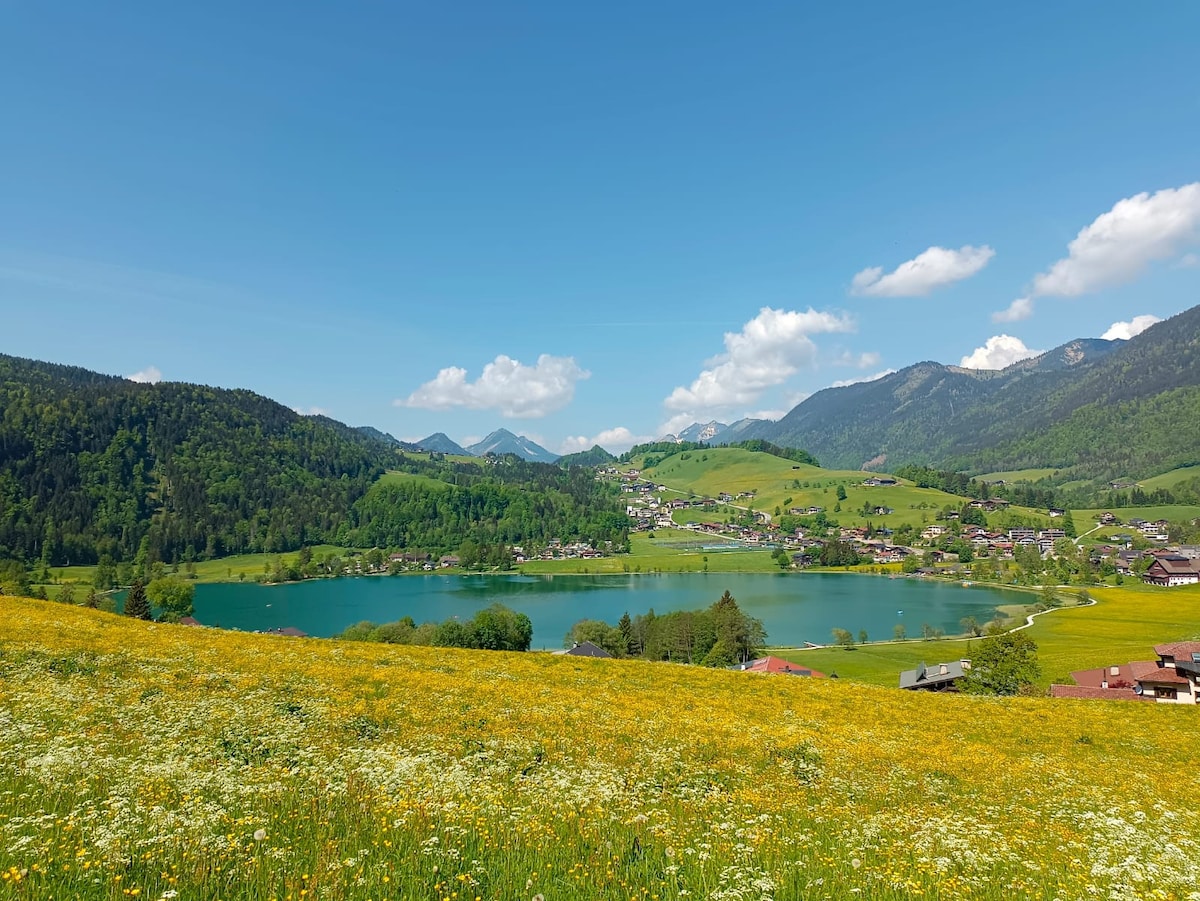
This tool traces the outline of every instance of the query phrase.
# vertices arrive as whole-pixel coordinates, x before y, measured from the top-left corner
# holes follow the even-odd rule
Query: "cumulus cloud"
[[[1121,200],[1083,229],[1068,246],[1068,256],[1058,261],[1047,271],[1036,276],[1033,283],[1033,295],[1075,296],[1128,282],[1141,273],[1150,263],[1171,258],[1190,245],[1200,243],[1200,181],[1177,188],[1164,189],[1152,194],[1145,192]]]
[[[1026,296],[1014,300],[1005,310],[994,312],[991,316],[992,322],[1015,322],[1029,318],[1033,312],[1033,297]]]
[[[864,352],[860,354],[855,354],[849,351],[845,351],[837,358],[836,364],[846,366],[853,366],[862,369],[867,369],[878,365],[882,358],[878,352]]]
[[[892,272],[885,275],[882,267],[872,267],[862,270],[853,277],[851,284],[851,294],[886,297],[910,297],[927,295],[936,289],[970,277],[984,268],[996,252],[990,247],[965,245],[957,250],[933,246],[912,259],[901,264]]]
[[[294,412],[303,416],[330,416],[330,412],[325,408],[313,405],[306,408],[302,407],[293,407]]]
[[[1029,349],[1021,339],[1005,334],[1001,334],[988,339],[984,346],[976,348],[972,353],[962,358],[960,364],[962,368],[975,369],[1000,370],[1018,361],[1039,355],[1044,351]]]
[[[896,372],[896,370],[890,368],[875,373],[871,375],[843,380],[838,380],[831,383],[830,387],[843,387],[855,384],[874,381]]]
[[[1151,314],[1145,314],[1133,317],[1130,321],[1120,321],[1113,323],[1101,337],[1108,340],[1119,339],[1127,340],[1137,335],[1156,323],[1162,321],[1159,317]]]
[[[143,383],[156,384],[162,380],[162,372],[156,367],[152,365],[125,377],[134,382]]]
[[[394,401],[397,406],[437,410],[443,410],[459,407],[478,410],[496,409],[506,418],[538,418],[563,408],[573,399],[576,383],[591,376],[589,372],[579,367],[573,357],[559,357],[542,354],[534,366],[527,366],[514,359],[502,354],[486,365],[478,379],[472,382],[467,380],[467,370],[454,366],[441,369],[433,380],[422,385],[406,398]]]
[[[802,367],[814,365],[818,350],[810,336],[815,334],[853,331],[854,325],[852,317],[810,309],[805,312],[779,310],[765,307],[737,333],[729,332],[724,335],[725,352],[706,362],[706,367],[689,387],[676,387],[664,402],[667,409],[699,417],[704,412],[752,404],[766,389],[784,382]]]
[[[654,436],[639,436],[623,426],[603,430],[594,437],[580,436],[569,436],[562,441],[558,452],[563,455],[590,450],[594,445],[599,445],[610,453],[617,454],[624,452],[636,444],[644,443],[654,440]]]

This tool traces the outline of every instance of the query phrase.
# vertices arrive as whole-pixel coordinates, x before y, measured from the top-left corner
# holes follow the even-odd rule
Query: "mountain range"
[[[514,454],[529,462],[552,463],[559,459],[558,455],[552,453],[526,437],[516,435],[506,429],[502,428],[494,431],[480,441],[465,447],[459,445],[443,433],[439,432],[417,442],[416,446],[422,450],[464,456],[483,456],[490,453],[499,455]]]
[[[1154,325],[1129,340],[1079,339],[1000,370],[975,370],[928,361],[919,362],[875,380],[816,392],[778,421],[744,420],[721,431],[719,423],[696,424],[680,434],[711,432],[710,444],[760,438],[782,446],[804,448],[829,467],[891,469],[910,462],[978,472],[1039,467],[1060,468],[1062,479],[1144,477],[1200,461],[1200,432],[1192,426],[1200,412],[1200,306]]]

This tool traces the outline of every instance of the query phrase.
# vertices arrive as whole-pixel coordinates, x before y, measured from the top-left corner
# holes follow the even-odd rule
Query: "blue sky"
[[[691,421],[782,413],[811,391],[925,360],[990,367],[1077,337],[1130,333],[1200,302],[1200,87],[1194,63],[1200,4],[1016,3],[987,9],[974,4],[341,4],[41,4],[0,0],[0,351],[112,372],[253,389],[289,405],[416,439],[438,430],[464,441],[503,426],[561,452],[600,441],[613,450]]]

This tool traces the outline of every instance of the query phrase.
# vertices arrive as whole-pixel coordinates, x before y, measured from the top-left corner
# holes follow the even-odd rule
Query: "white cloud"
[[[644,443],[654,440],[654,436],[637,436],[625,427],[617,427],[603,430],[594,437],[580,436],[569,436],[562,441],[558,452],[563,455],[589,450],[595,445],[599,445],[610,453],[620,454],[636,444]]]
[[[1005,310],[994,312],[991,316],[992,322],[1015,322],[1029,318],[1033,312],[1033,298],[1026,296],[1014,300]]]
[[[302,407],[293,407],[293,411],[303,416],[330,416],[330,412],[325,408],[317,406],[310,406],[306,408]]]
[[[503,354],[485,366],[479,378],[473,382],[467,382],[467,371],[459,367],[448,367],[440,370],[435,379],[422,385],[407,398],[394,401],[397,406],[439,410],[461,407],[478,410],[495,409],[507,418],[538,418],[565,407],[573,399],[576,383],[591,376],[589,372],[579,367],[573,357],[558,357],[542,354],[534,366],[527,366]]]
[[[971,354],[963,357],[960,363],[961,368],[975,369],[1000,370],[1018,361],[1039,355],[1044,351],[1030,349],[1018,338],[1005,334],[1001,334],[988,339],[984,346],[976,348]]]
[[[984,268],[996,252],[990,247],[966,245],[957,250],[935,246],[929,248],[913,259],[900,264],[893,272],[885,275],[882,267],[872,267],[862,270],[852,278],[851,294],[886,297],[903,297],[924,296],[936,289],[970,277]]]
[[[1133,317],[1129,322],[1120,321],[1113,323],[1101,337],[1108,340],[1117,339],[1127,340],[1137,335],[1156,323],[1162,321],[1159,317],[1151,314],[1145,314]]]
[[[765,307],[737,333],[729,332],[724,337],[726,352],[706,362],[706,367],[688,388],[678,386],[664,402],[667,409],[680,412],[668,422],[684,421],[675,427],[683,427],[716,411],[753,403],[767,388],[781,384],[801,368],[815,364],[818,350],[810,335],[824,333],[853,331],[854,325],[852,317],[809,309],[805,312],[779,310]]]
[[[844,351],[836,360],[836,365],[853,366],[862,369],[866,369],[874,367],[878,365],[882,358],[878,352],[864,352],[860,354],[855,354],[849,351]]]
[[[1200,266],[1200,256],[1195,253],[1187,253],[1180,258],[1175,265],[1178,268],[1192,268]]]
[[[133,382],[155,384],[162,380],[162,372],[156,367],[152,365],[142,370],[125,377]]]
[[[874,381],[896,372],[896,370],[890,368],[875,373],[871,375],[843,380],[838,380],[831,383],[830,387],[843,387],[855,384]]]
[[[1172,257],[1188,245],[1200,242],[1200,181],[1172,189],[1163,189],[1152,195],[1146,192],[1121,200],[1083,229],[1070,244],[1068,256],[1058,261],[1046,272],[1036,276],[1033,283],[1033,295],[1076,296],[1130,281],[1152,262]]]

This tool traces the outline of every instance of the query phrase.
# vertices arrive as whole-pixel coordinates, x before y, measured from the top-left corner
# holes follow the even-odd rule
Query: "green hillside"
[[[0,355],[0,555],[50,564],[95,562],[105,554],[115,560],[174,561],[216,557],[236,553],[276,552],[333,539],[354,504],[396,456],[389,445],[332,420],[304,416],[253,392],[178,383],[143,384],[83,370]]]
[[[1079,339],[1047,353],[996,372],[963,369],[930,362],[919,363],[873,381],[816,392],[777,422],[756,425],[753,436],[814,452],[825,464],[853,468],[875,460],[893,470],[911,462],[976,473],[1055,469],[1054,481],[1078,484],[1072,493],[1076,500],[1118,478],[1144,479],[1200,461],[1200,431],[1185,426],[1200,414],[1200,307],[1194,307],[1125,341]]]
[[[667,457],[645,472],[646,477],[684,495],[716,498],[722,493],[734,495],[734,505],[745,506],[773,515],[777,507],[785,514],[791,508],[822,507],[842,525],[920,525],[933,521],[937,513],[947,507],[958,509],[967,501],[963,497],[932,488],[919,488],[902,478],[895,486],[863,486],[864,480],[880,473],[846,470],[828,470],[815,466],[796,463],[770,454],[735,448],[710,448],[686,451]],[[1045,511],[1015,507],[1014,512],[1040,521]],[[872,512],[875,507],[889,507],[895,512],[883,516]],[[752,498],[735,499],[742,492],[756,492]],[[837,493],[840,486],[846,494],[845,499],[839,500]],[[873,509],[863,513],[864,504]]]

